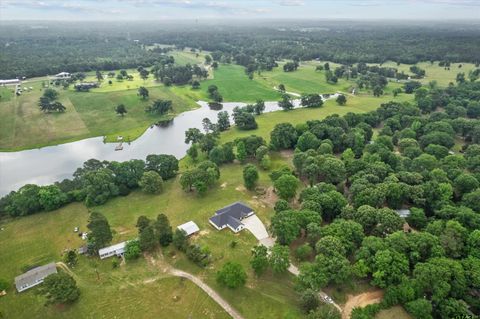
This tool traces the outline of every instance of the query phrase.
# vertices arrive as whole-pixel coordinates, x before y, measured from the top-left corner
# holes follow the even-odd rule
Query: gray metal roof
[[[222,208],[215,213],[215,215],[210,218],[210,221],[220,228],[224,226],[224,225],[228,225],[235,229],[242,224],[241,223],[240,220],[247,216],[247,215],[253,211],[250,207],[241,202],[236,202],[232,204]]]
[[[17,290],[22,290],[25,285],[29,286],[33,285],[39,281],[44,279],[46,277],[51,274],[57,273],[57,271],[55,263],[49,263],[49,264],[37,267],[28,271],[21,275],[15,278],[15,283]]]

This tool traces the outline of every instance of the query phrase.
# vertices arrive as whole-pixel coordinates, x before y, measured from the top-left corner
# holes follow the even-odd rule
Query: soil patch
[[[243,192],[247,191],[246,190],[246,188],[242,185],[240,185],[236,187],[235,190]]]
[[[278,153],[280,153],[281,157],[285,159],[290,163],[292,163],[294,155],[294,151],[292,150],[282,150]]]
[[[274,207],[275,204],[278,200],[278,195],[274,192],[274,188],[272,187],[270,187],[266,189],[265,194],[261,196],[261,201],[265,203],[266,205],[270,207]]]
[[[349,319],[351,315],[352,310],[357,307],[364,307],[371,304],[378,303],[382,300],[384,294],[382,290],[376,290],[374,291],[366,292],[355,296],[351,295],[347,295],[347,301],[343,309],[342,315],[342,319]]]

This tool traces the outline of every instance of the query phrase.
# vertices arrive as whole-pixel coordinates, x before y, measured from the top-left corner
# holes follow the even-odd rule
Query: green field
[[[426,72],[425,78],[418,80],[424,84],[428,84],[430,81],[435,80],[439,86],[445,87],[449,85],[450,82],[455,83],[456,75],[459,73],[465,73],[466,78],[468,79],[468,72],[476,68],[474,64],[470,63],[451,63],[450,70],[446,70],[442,67],[438,66],[438,61],[435,61],[433,64],[429,62],[422,62],[415,64],[420,68],[425,70]],[[400,71],[403,71],[407,74],[412,74],[409,69],[412,65],[404,64],[399,65],[395,62],[390,61],[380,65],[384,67],[389,67],[396,68]],[[372,65],[379,65],[377,64],[369,64]]]
[[[202,198],[182,191],[177,180],[166,182],[164,194],[154,196],[135,192],[126,197],[118,197],[95,209],[105,214],[114,231],[114,243],[137,236],[135,225],[138,216],[143,215],[153,218],[160,213],[166,213],[174,227],[191,219],[200,226],[201,232],[192,239],[211,250],[213,263],[203,270],[190,262],[183,255],[172,248],[163,249],[163,258],[157,257],[158,263],[167,262],[175,267],[199,276],[247,318],[302,318],[291,275],[277,276],[270,273],[258,278],[252,272],[248,263],[251,249],[257,241],[247,230],[236,235],[227,230],[215,231],[207,221],[215,210],[235,201],[242,200],[252,206],[267,226],[273,211],[262,195],[246,191],[242,184],[242,166],[236,164],[222,165],[219,183]],[[34,289],[24,294],[16,294],[11,288],[8,295],[0,300],[0,309],[9,317],[23,317],[27,309],[41,317],[58,318],[92,318],[104,313],[107,317],[136,316],[156,318],[168,312],[172,318],[223,318],[227,315],[196,286],[175,278],[167,278],[159,267],[144,259],[124,265],[112,271],[111,260],[100,261],[82,257],[74,273],[82,292],[80,300],[72,306],[61,308],[43,306],[43,300]],[[140,100],[135,89],[81,93],[60,89],[60,99],[70,110],[64,114],[40,114],[35,102],[41,93],[41,82],[37,80],[33,91],[0,104],[0,112],[5,112],[12,121],[9,127],[0,126],[1,142],[10,141],[9,147],[39,143],[47,137],[49,141],[61,141],[73,121],[79,128],[69,135],[73,140],[79,136],[112,135],[136,136],[156,118],[150,118],[143,110],[147,103]],[[63,249],[80,247],[82,240],[72,231],[75,226],[85,229],[89,210],[82,204],[71,204],[56,211],[35,215],[3,223],[0,235],[0,260],[7,260],[0,269],[0,277],[12,281],[24,266],[60,261]],[[195,107],[193,100],[206,98],[206,86],[216,84],[226,99],[242,100],[241,95],[252,102],[259,96],[267,100],[278,99],[279,95],[270,85],[274,82],[257,79],[249,80],[240,66],[221,65],[212,79],[202,82],[201,90],[193,90],[189,87],[164,87],[159,85],[150,88],[150,100],[157,98],[173,99],[176,113]],[[390,100],[405,101],[412,99],[412,95],[401,94],[395,99],[387,89],[384,96],[376,98],[364,92],[356,96],[349,95],[346,106],[338,106],[332,99],[320,108],[267,113],[257,117],[259,128],[253,131],[239,131],[235,127],[222,134],[222,142],[233,140],[238,137],[253,134],[262,136],[268,140],[270,132],[278,122],[300,123],[310,119],[320,119],[331,114],[344,114],[348,112],[367,112]],[[231,260],[239,261],[248,272],[247,286],[234,290],[227,289],[216,284],[215,274],[224,263]],[[123,102],[129,111],[124,119],[114,114],[112,107]],[[261,170],[259,186],[266,187],[272,185],[267,172]],[[272,154],[274,168],[287,162],[278,155]],[[183,170],[193,164],[186,158],[180,163]],[[46,128],[40,129],[35,124],[46,120]],[[317,74],[313,72],[307,82],[314,83]],[[309,73],[313,67],[302,67],[301,72]],[[100,270],[100,282],[95,275],[95,266]],[[138,305],[133,309],[125,309],[125,304]],[[238,243],[234,249],[229,246],[232,240]],[[326,80],[318,73],[320,83]]]
[[[192,53],[190,50],[186,49],[182,51],[177,50],[169,52],[166,54],[173,56],[175,60],[175,63],[180,65],[191,64],[196,64],[203,63],[205,60],[205,55],[209,53],[204,51],[202,52]]]
[[[299,93],[322,93],[347,92],[355,85],[354,81],[341,79],[334,85],[325,82],[325,71],[315,71],[315,67],[324,62],[312,61],[302,63],[296,72],[283,72],[282,66],[284,62],[280,62],[278,67],[271,71],[255,73],[253,81],[248,78],[242,66],[230,64],[221,64],[215,71],[211,70],[209,79],[202,81],[200,89],[194,90],[188,85],[168,87],[154,80],[151,75],[147,80],[141,80],[135,68],[126,71],[135,76],[132,81],[106,78],[101,82],[101,86],[88,92],[75,92],[72,87],[66,90],[59,88],[60,100],[68,110],[63,114],[42,114],[37,105],[46,78],[36,78],[25,82],[25,86],[33,87],[32,91],[25,92],[19,97],[14,96],[11,88],[0,88],[0,151],[12,151],[58,144],[95,136],[106,136],[106,141],[115,141],[117,136],[121,135],[131,140],[141,135],[147,127],[165,117],[152,116],[144,112],[144,108],[157,98],[173,100],[174,115],[197,107],[195,100],[209,100],[207,89],[209,85],[216,85],[226,102],[253,102],[259,99],[270,101],[280,100],[280,94],[273,88],[282,83],[286,86],[287,91]],[[392,90],[403,84],[390,82],[385,90],[385,95],[375,99],[368,90],[363,90],[350,97],[346,107],[338,107],[331,101],[323,108],[316,110],[297,110],[287,114],[279,112],[258,119],[263,136],[267,134],[276,122],[287,121],[295,122],[326,115],[330,112],[342,114],[351,111],[368,111],[393,98]],[[441,85],[445,85],[454,80],[458,71],[467,72],[474,68],[474,64],[463,64],[462,68],[458,68],[458,64],[452,64],[450,71],[446,71],[436,63],[432,65],[426,62],[417,64],[426,70],[427,76],[422,82],[427,83],[434,78]],[[187,50],[170,52],[179,64],[192,63],[203,63],[205,52],[193,53]],[[141,86],[149,87],[150,99],[145,102],[137,96],[137,89]],[[123,119],[114,113],[114,107],[121,103],[126,104],[128,112]],[[396,67],[407,72],[410,66],[402,64],[398,67],[395,63],[389,62],[382,65]],[[87,72],[87,82],[96,80],[94,72]],[[410,100],[411,96],[401,94],[396,100]],[[336,67],[336,63],[330,63],[332,69]],[[113,84],[108,84],[109,79]],[[241,135],[246,133],[236,132]]]
[[[377,319],[393,319],[391,318],[400,319],[412,319],[412,316],[411,316],[405,311],[403,307],[399,306],[395,306],[393,307],[388,309],[382,310],[374,317]]]
[[[101,86],[88,92],[75,92],[72,87],[66,90],[59,88],[60,100],[68,110],[63,114],[42,114],[37,105],[46,78],[38,78],[30,80],[23,85],[34,88],[17,97],[12,94],[13,88],[0,88],[0,151],[11,151],[58,144],[95,136],[106,136],[108,141],[115,141],[117,136],[121,135],[131,140],[141,135],[147,127],[165,117],[152,116],[144,112],[144,108],[157,98],[173,100],[174,115],[197,107],[195,100],[209,100],[207,89],[209,85],[216,85],[226,102],[253,102],[259,99],[270,101],[280,100],[280,94],[273,88],[283,83],[288,91],[298,93],[324,93],[347,92],[356,85],[354,81],[341,79],[335,85],[325,82],[325,71],[315,71],[315,67],[323,62],[311,61],[302,63],[296,72],[283,72],[282,62],[273,70],[254,74],[253,81],[248,78],[242,66],[231,64],[222,64],[215,70],[210,70],[209,79],[202,81],[199,89],[193,90],[189,85],[166,87],[151,76],[147,80],[142,80],[135,69],[126,70],[135,77],[132,81],[106,78],[101,82]],[[298,121],[325,115],[332,111],[341,114],[351,111],[368,111],[374,109],[384,102],[393,99],[392,90],[403,85],[400,83],[390,82],[381,98],[373,98],[369,90],[361,90],[355,97],[350,96],[346,107],[338,107],[332,102],[328,102],[326,107],[316,110],[299,110],[287,114],[277,113],[259,118],[260,129],[265,135],[278,121]],[[473,64],[464,63],[461,68],[453,63],[448,71],[434,63],[424,62],[417,65],[426,70],[426,78],[421,81],[426,84],[433,79],[443,87],[454,80],[459,71],[467,73],[474,68]],[[193,53],[187,50],[170,52],[179,64],[192,63],[203,63],[205,52]],[[141,86],[149,87],[150,99],[145,102],[137,96],[137,89]],[[128,112],[124,118],[117,116],[114,111],[115,106],[121,103],[126,104]],[[387,62],[382,65],[394,67],[409,73],[409,65]],[[410,100],[411,96],[401,94],[395,99],[401,101]],[[87,72],[87,82],[96,80],[94,72]],[[336,67],[336,63],[330,63],[332,69]],[[109,79],[113,84],[108,84]]]
[[[166,115],[162,116],[151,115],[143,110],[156,99],[167,99],[173,101],[173,113],[177,114],[198,107],[193,101],[174,94],[169,88],[161,87],[150,88],[150,99],[145,101],[138,97],[135,89],[104,93],[90,92],[76,92],[68,90],[59,89],[59,101],[65,105],[67,109],[63,114],[43,114],[36,104],[42,93],[41,89],[42,81],[28,83],[35,89],[9,101],[0,103],[0,150],[16,150],[57,144],[94,136],[107,136],[107,140],[115,140],[118,134],[133,139],[141,135],[148,126],[166,117]],[[124,103],[128,112],[123,118],[114,112],[116,105]]]
[[[281,95],[273,89],[273,87],[255,80],[250,80],[246,74],[242,66],[230,64],[220,64],[218,68],[213,73],[213,79],[209,79],[201,82],[201,88],[197,90],[193,90],[188,86],[172,88],[174,92],[180,95],[184,95],[190,97],[195,100],[208,100],[207,89],[209,85],[216,85],[225,102],[254,102],[258,99],[269,101],[279,100]]]
[[[113,242],[134,238],[136,234],[135,223],[139,215],[153,217],[162,212],[168,216],[173,227],[192,219],[199,225],[201,232],[193,240],[210,248],[214,261],[205,269],[199,268],[188,261],[183,254],[169,248],[164,253],[169,264],[199,276],[247,318],[300,318],[296,295],[290,275],[275,276],[269,273],[259,278],[255,277],[248,264],[251,248],[257,241],[247,230],[235,235],[227,230],[217,231],[209,225],[208,220],[214,211],[234,201],[242,200],[250,204],[264,222],[268,222],[273,212],[260,198],[254,198],[257,194],[245,191],[241,184],[242,165],[232,164],[221,167],[221,177],[216,187],[200,198],[182,191],[177,180],[167,182],[164,194],[153,196],[135,192],[126,197],[117,198],[95,209],[105,214],[115,234]],[[179,294],[184,304],[185,311],[192,311],[192,318],[224,318],[224,314],[202,293],[188,283],[182,289],[177,279],[165,280],[150,283],[150,279],[165,276],[161,269],[142,259],[125,265],[115,270],[111,269],[111,259],[102,261],[82,257],[73,271],[82,292],[80,300],[68,308],[44,307],[42,297],[37,294],[35,288],[19,295],[10,289],[7,296],[0,298],[0,308],[8,318],[22,317],[26,311],[50,318],[96,318],[101,314],[109,317],[140,314],[144,318],[158,318],[161,311],[155,308],[164,303],[163,313],[172,314],[171,318],[187,318],[187,313],[170,312],[173,306],[172,295]],[[72,204],[53,212],[43,213],[3,223],[4,230],[0,232],[0,258],[3,262],[0,271],[0,277],[13,281],[14,276],[21,274],[21,267],[60,260],[63,249],[79,247],[83,242],[72,230],[77,226],[85,230],[89,210],[82,204]],[[232,260],[240,262],[248,272],[247,286],[234,290],[219,287],[215,280],[216,271],[226,262]],[[260,185],[267,187],[270,183],[267,172],[261,171]],[[275,167],[284,162],[280,157],[274,155],[273,160]],[[202,316],[206,308],[217,316]],[[100,280],[96,279],[95,266],[99,268]],[[127,311],[125,304],[139,306]],[[229,246],[234,239],[238,244],[234,249]],[[189,162],[183,161],[182,166],[187,167]]]
[[[283,63],[279,63],[279,67],[275,68],[271,71],[267,71],[263,72],[259,75],[255,74],[255,81],[271,88],[276,87],[280,84],[284,84],[287,91],[298,93],[334,93],[338,91],[344,92],[348,92],[350,87],[354,86],[354,82],[343,79],[339,79],[338,84],[331,84],[326,82],[325,75],[325,71],[315,71],[316,66],[322,63],[310,61],[312,62],[302,62],[296,72],[283,72]],[[338,65],[334,63],[329,63],[332,70]]]
[[[334,100],[328,100],[321,108],[301,108],[288,111],[280,111],[263,114],[255,118],[258,124],[257,130],[242,131],[234,127],[225,132],[221,136],[222,142],[233,141],[235,138],[248,136],[252,134],[263,137],[268,141],[272,130],[276,124],[286,122],[292,123],[294,125],[310,120],[320,119],[332,114],[336,114],[343,115],[349,112],[361,113],[371,111],[376,109],[383,103],[390,101],[408,101],[413,99],[413,95],[402,94],[394,98],[393,96],[385,95],[381,97],[376,97],[365,95],[353,96],[349,95],[347,98],[347,104],[343,106],[339,106]]]

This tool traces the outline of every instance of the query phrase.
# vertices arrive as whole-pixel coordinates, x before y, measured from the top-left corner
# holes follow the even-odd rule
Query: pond
[[[93,158],[100,160],[115,161],[124,161],[132,159],[145,159],[148,154],[170,154],[180,158],[184,157],[189,146],[184,143],[185,131],[189,128],[197,128],[202,129],[202,120],[207,117],[215,124],[219,110],[213,110],[209,108],[207,102],[199,101],[200,108],[180,114],[174,118],[170,124],[162,126],[153,126],[146,130],[143,135],[130,143],[123,143],[123,150],[114,151],[119,143],[104,143],[103,137],[97,137],[85,139],[74,142],[34,149],[15,152],[0,152],[0,197],[27,184],[46,185],[72,177],[73,172],[87,160]],[[235,106],[243,106],[247,103],[227,102],[223,104],[223,110],[231,114]],[[281,110],[276,102],[265,102],[265,112],[271,112]],[[300,100],[293,100],[295,107],[300,107]],[[337,95],[332,95],[328,98],[333,98]]]

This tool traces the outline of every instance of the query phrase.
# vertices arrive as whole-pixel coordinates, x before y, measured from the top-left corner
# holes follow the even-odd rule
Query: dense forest
[[[183,23],[169,24],[126,23],[122,24],[91,23],[87,25],[78,23],[44,23],[34,26],[16,22],[15,25],[3,23],[0,38],[0,78],[39,76],[63,71],[74,72],[100,69],[105,70],[154,65],[165,50],[147,50],[148,45],[157,43],[174,45],[181,48],[188,47],[212,51],[214,60],[225,62],[232,61],[245,66],[261,64],[260,68],[269,69],[276,65],[274,61],[283,58],[303,60],[318,59],[348,64],[360,62],[383,62],[389,60],[405,63],[415,63],[419,61],[479,62],[480,42],[480,31],[479,27],[456,24],[429,25],[425,24],[362,23],[318,22],[270,22],[256,23],[254,27],[245,23],[234,26],[218,24],[214,26],[204,22],[195,25]]]

